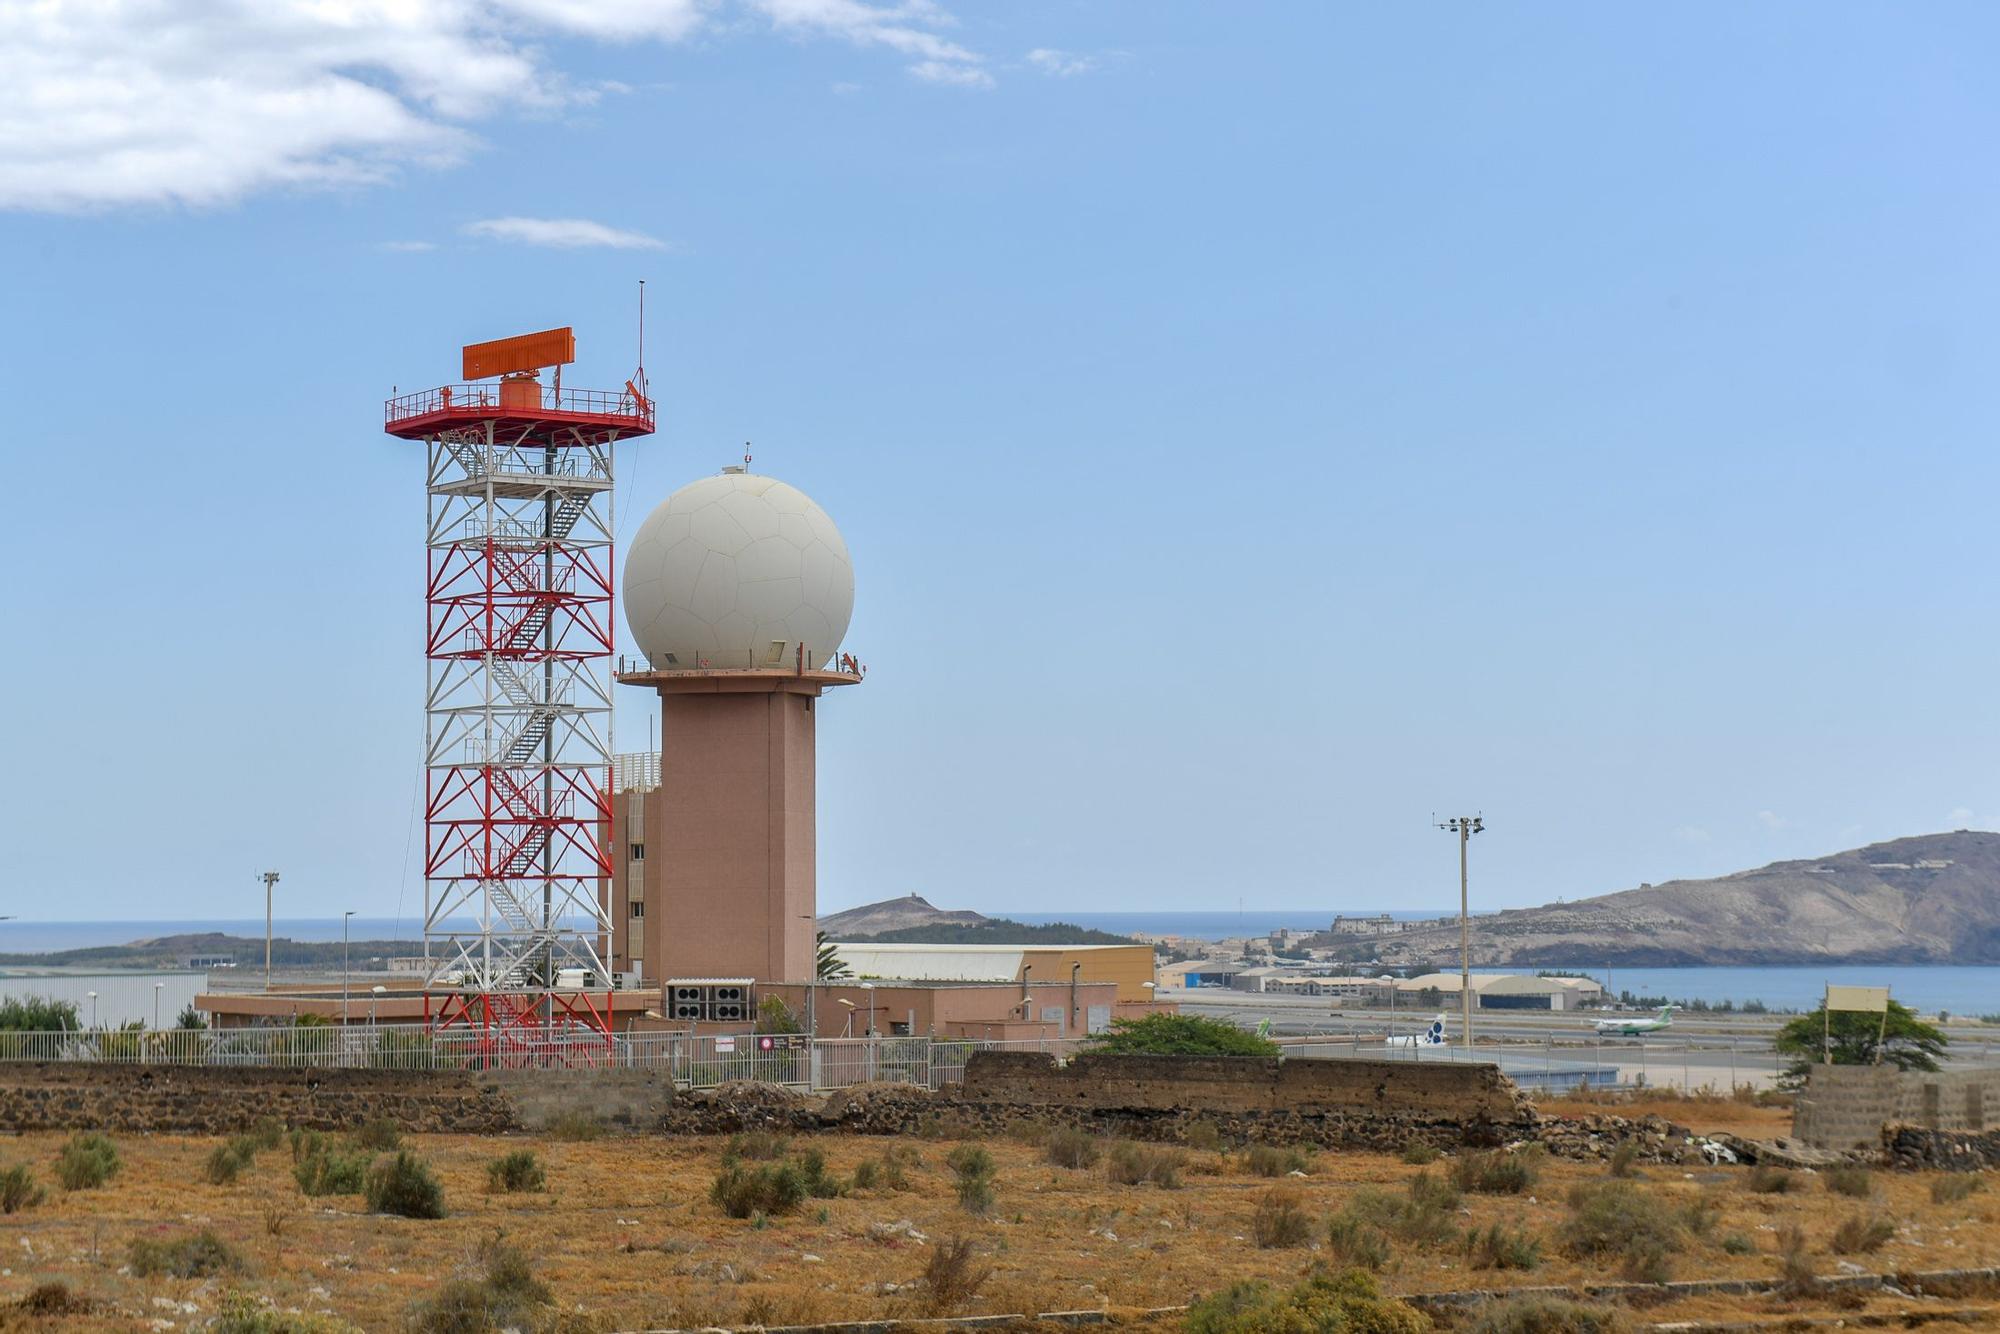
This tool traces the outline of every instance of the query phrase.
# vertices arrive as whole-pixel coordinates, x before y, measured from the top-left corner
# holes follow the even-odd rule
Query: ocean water
[[[1281,928],[1312,930],[1329,928],[1335,913],[1331,911],[1250,909],[1235,911],[1145,911],[1034,913],[991,909],[988,913],[1029,924],[1065,923],[1121,934],[1140,932],[1158,935],[1178,935],[1207,940],[1264,935]],[[1397,920],[1435,919],[1455,910],[1439,909],[1389,912]],[[1364,916],[1377,915],[1377,911],[1347,913]]]

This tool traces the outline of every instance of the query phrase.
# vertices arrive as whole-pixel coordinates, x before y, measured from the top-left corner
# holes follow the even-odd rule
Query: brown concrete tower
[[[623,604],[644,661],[618,673],[620,683],[656,690],[661,710],[659,782],[642,802],[644,917],[626,919],[626,950],[653,980],[746,977],[762,982],[808,981],[815,970],[816,703],[826,689],[860,681],[860,664],[838,650],[852,609],[853,579],[845,544],[830,520],[809,498],[783,482],[735,468],[678,490],[641,525],[626,560]]]

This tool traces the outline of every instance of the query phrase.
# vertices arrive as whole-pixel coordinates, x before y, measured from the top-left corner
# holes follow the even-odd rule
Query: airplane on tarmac
[[[1656,1018],[1608,1018],[1596,1020],[1595,1031],[1599,1035],[1636,1037],[1669,1028],[1672,1022],[1671,1011],[1674,1007],[1668,1005],[1660,1008]]]
[[[1445,1032],[1446,1015],[1440,1012],[1426,1031],[1419,1035],[1391,1036],[1383,1038],[1385,1045],[1392,1048],[1407,1048],[1440,1047],[1446,1045]]]

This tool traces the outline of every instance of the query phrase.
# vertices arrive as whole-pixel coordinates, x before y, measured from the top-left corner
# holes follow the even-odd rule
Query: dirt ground
[[[634,1329],[877,1318],[921,1313],[919,1277],[939,1242],[968,1236],[992,1274],[962,1313],[1158,1307],[1193,1301],[1241,1278],[1291,1280],[1309,1269],[1326,1237],[1325,1222],[1362,1185],[1401,1190],[1418,1168],[1389,1155],[1320,1152],[1307,1175],[1273,1181],[1250,1174],[1241,1154],[1190,1150],[1182,1189],[1114,1185],[1099,1168],[1056,1168],[1034,1144],[1007,1139],[983,1143],[998,1166],[992,1213],[974,1218],[959,1207],[946,1157],[954,1142],[831,1136],[792,1141],[793,1151],[817,1147],[840,1178],[898,1143],[921,1155],[905,1190],[854,1191],[772,1220],[730,1220],[709,1199],[724,1140],[606,1137],[587,1142],[436,1136],[407,1141],[439,1174],[450,1216],[433,1222],[369,1215],[360,1196],[306,1198],[295,1183],[290,1149],[266,1150],[233,1185],[207,1185],[201,1169],[215,1139],[120,1137],[123,1170],[105,1187],[66,1193],[53,1184],[62,1135],[27,1135],[0,1142],[0,1167],[25,1163],[48,1190],[45,1203],[0,1218],[0,1303],[14,1303],[51,1279],[98,1305],[91,1315],[29,1321],[0,1309],[0,1328],[203,1328],[232,1286],[284,1310],[326,1314],[367,1330],[403,1328],[410,1309],[454,1277],[479,1275],[481,1245],[497,1235],[522,1248],[579,1328]],[[1745,1169],[1646,1168],[1640,1186],[1678,1204],[1709,1196],[1721,1211],[1711,1231],[1673,1256],[1674,1277],[1774,1276],[1779,1229],[1798,1224],[1817,1272],[1945,1269],[2000,1264],[2000,1189],[1983,1189],[1956,1203],[1933,1203],[1929,1176],[1875,1173],[1869,1199],[1841,1197],[1810,1173],[1788,1194],[1751,1192]],[[1570,1186],[1604,1178],[1604,1166],[1551,1161],[1521,1196],[1466,1195],[1459,1223],[1470,1228],[1505,1220],[1545,1239],[1543,1263],[1531,1271],[1472,1270],[1461,1247],[1397,1250],[1381,1281],[1395,1293],[1614,1280],[1618,1274],[1565,1257],[1554,1239]],[[128,1267],[134,1239],[175,1237],[209,1227],[239,1251],[248,1269],[232,1279],[136,1278]],[[1313,1220],[1310,1246],[1262,1250],[1252,1239],[1252,1215],[1273,1188],[1292,1191]],[[1823,1308],[1756,1298],[1655,1307],[1647,1320],[1784,1317]],[[527,1194],[491,1194],[485,1166],[501,1152],[525,1146],[544,1156],[548,1189]],[[1832,1230],[1854,1215],[1881,1215],[1896,1225],[1880,1251],[1846,1258],[1828,1253]],[[1901,1310],[1896,1299],[1871,1297],[1867,1312]]]

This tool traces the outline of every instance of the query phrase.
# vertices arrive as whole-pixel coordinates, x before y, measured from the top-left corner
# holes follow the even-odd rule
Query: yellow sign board
[[[1876,1013],[1887,1013],[1890,993],[1889,987],[1877,987],[1827,984],[1825,1008],[1829,1011]]]

